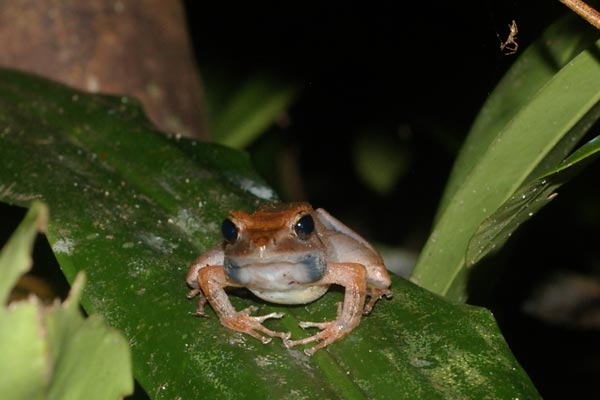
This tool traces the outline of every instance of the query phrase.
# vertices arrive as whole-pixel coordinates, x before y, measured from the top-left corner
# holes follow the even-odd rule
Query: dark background
[[[518,42],[523,50],[547,25],[569,11],[558,2],[534,1],[412,2],[404,6],[391,2],[374,3],[367,6],[342,3],[275,8],[252,5],[215,7],[187,1],[189,23],[201,72],[207,70],[226,71],[234,81],[258,70],[295,83],[300,89],[300,96],[289,113],[289,125],[285,128],[276,128],[249,148],[251,153],[263,155],[262,150],[275,140],[287,149],[292,148],[300,167],[302,180],[294,193],[281,193],[286,201],[304,197],[317,205],[336,211],[336,215],[368,214],[392,222],[389,226],[403,226],[390,232],[386,227],[366,228],[371,236],[385,242],[406,238],[415,230],[427,231],[453,161],[470,125],[484,101],[516,56],[506,56],[499,49],[500,42],[508,37],[508,24],[514,19],[519,26]],[[365,134],[390,136],[411,155],[411,166],[393,192],[385,196],[378,196],[356,180],[351,150],[357,137]],[[278,165],[268,165],[262,171],[275,187],[282,188],[273,171]],[[371,203],[379,204],[376,211]]]
[[[305,4],[263,8],[255,4],[215,7],[187,0],[188,18],[200,69],[226,71],[235,80],[257,70],[299,85],[302,93],[287,114],[287,123],[274,128],[247,148],[260,170],[285,200],[309,200],[313,205],[324,207],[376,242],[418,252],[427,237],[436,208],[456,154],[472,122],[489,93],[519,54],[506,56],[498,47],[507,38],[510,21],[517,20],[519,51],[523,51],[552,22],[570,11],[557,1],[484,1],[456,2],[396,2]],[[600,368],[598,324],[586,327],[566,321],[543,321],[523,312],[523,304],[551,279],[564,273],[575,273],[596,283],[600,272],[598,252],[600,217],[599,169],[597,164],[560,190],[559,198],[518,231],[503,251],[483,262],[473,278],[470,303],[491,307],[511,348],[544,398],[578,398],[593,392]],[[408,157],[408,167],[392,190],[384,194],[374,192],[358,178],[352,156],[358,137],[384,135]],[[281,151],[291,155],[293,168],[276,160]],[[585,305],[592,316],[598,314],[598,298]]]

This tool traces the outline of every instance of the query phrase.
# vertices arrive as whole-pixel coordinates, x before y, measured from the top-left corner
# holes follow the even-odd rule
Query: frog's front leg
[[[250,313],[256,310],[256,307],[249,307],[239,312],[236,311],[232,305],[224,288],[240,286],[231,282],[225,275],[223,266],[207,266],[200,269],[198,273],[198,283],[202,293],[208,301],[224,326],[230,329],[240,332],[248,334],[265,344],[270,342],[272,337],[278,337],[284,340],[289,339],[291,333],[273,331],[261,325],[266,319],[283,317],[283,313],[272,313],[261,316],[251,316]]]
[[[319,344],[303,351],[310,356],[320,349],[323,348],[341,338],[352,331],[360,322],[366,298],[367,288],[367,276],[365,267],[361,264],[351,263],[333,263],[329,265],[326,273],[319,283],[339,285],[345,287],[345,295],[342,307],[338,306],[338,310],[336,320],[327,322],[308,322],[304,321],[299,324],[302,328],[316,327],[323,330],[312,336],[298,340],[284,340],[285,347],[291,347],[305,344],[320,340]]]

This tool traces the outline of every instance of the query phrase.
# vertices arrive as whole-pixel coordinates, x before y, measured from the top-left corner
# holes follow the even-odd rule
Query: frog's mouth
[[[276,260],[265,262],[260,259],[250,260],[244,257],[243,264],[239,259],[226,257],[224,261],[224,270],[229,279],[241,285],[250,289],[255,289],[267,291],[287,291],[297,289],[302,286],[320,280],[324,275],[326,268],[326,261],[324,256],[312,254],[307,255],[301,255],[294,259],[288,259]]]

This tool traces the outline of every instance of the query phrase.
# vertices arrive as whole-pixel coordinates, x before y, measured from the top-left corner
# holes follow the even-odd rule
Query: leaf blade
[[[229,82],[232,78],[214,74],[209,69],[206,87],[212,136],[215,142],[240,149],[249,145],[284,114],[297,96],[298,90],[293,84],[276,78],[272,75],[258,74],[252,74],[234,85],[226,85],[223,81]]]
[[[505,393],[507,384],[525,397],[538,397],[524,371],[519,367],[488,312],[446,302],[405,281],[393,278],[395,300],[380,302],[371,314],[347,337],[308,359],[300,349],[285,349],[277,339],[268,345],[225,329],[207,306],[208,319],[193,318],[195,304],[185,299],[187,267],[195,257],[218,240],[218,224],[230,209],[252,209],[272,196],[263,183],[255,179],[245,156],[222,147],[162,137],[144,125],[137,109],[121,100],[78,94],[77,104],[71,108],[73,92],[36,79],[0,71],[0,99],[8,107],[0,109],[0,131],[25,131],[26,135],[1,136],[0,154],[9,162],[0,172],[0,181],[13,183],[11,192],[0,191],[1,200],[23,205],[23,197],[42,197],[54,211],[47,235],[59,262],[70,280],[84,268],[90,280],[82,299],[87,310],[101,312],[106,320],[123,331],[131,343],[136,377],[152,398],[197,397],[201,395],[212,398],[278,398],[294,396],[309,398],[413,398],[415,390],[436,399],[481,394],[481,380],[470,378],[485,375],[489,393]],[[261,314],[279,310],[287,315],[280,321],[268,321],[269,328],[302,334],[297,321],[333,319],[342,294],[333,290],[322,299],[307,306],[287,307],[262,304],[253,298],[229,296],[237,309],[259,304]],[[15,85],[24,80],[22,88],[3,92],[3,80]],[[477,354],[495,354],[496,363],[483,363]],[[421,336],[429,342],[405,347],[406,338],[413,342]],[[448,363],[464,359],[459,370],[448,370]],[[456,343],[456,351],[449,355],[447,343]],[[21,101],[6,101],[6,97],[19,95]],[[424,356],[433,361],[423,364]]]
[[[596,42],[590,49],[583,52],[557,73],[506,125],[497,135],[491,144],[477,160],[476,165],[470,169],[439,218],[424,248],[411,277],[412,282],[455,300],[465,300],[466,271],[465,256],[470,239],[482,221],[498,208],[547,161],[546,157],[558,154],[557,145],[561,144],[568,149],[579,139],[600,115],[600,70],[595,55],[600,44]]]
[[[497,210],[480,225],[471,240],[467,249],[467,266],[473,266],[489,253],[500,248],[520,225],[533,216],[543,207],[556,197],[556,190],[568,181],[586,165],[599,156],[600,152],[600,135],[585,144],[551,171],[519,190]]]

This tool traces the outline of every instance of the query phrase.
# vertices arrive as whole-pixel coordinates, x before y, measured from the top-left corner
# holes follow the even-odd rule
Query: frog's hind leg
[[[375,304],[380,298],[384,296],[388,299],[392,298],[392,294],[391,290],[386,288],[368,287],[366,296],[369,298],[369,302],[365,305],[363,311],[363,315],[369,315],[372,310]]]
[[[199,296],[198,305],[195,312],[194,311],[194,315],[203,317],[206,316],[205,311],[204,313],[204,308],[207,301],[206,297],[202,292],[200,288],[194,288],[187,293],[186,298],[191,299],[197,296]]]
[[[206,296],[202,293],[200,293],[198,301],[198,305],[195,314],[197,316],[206,316],[205,311],[204,313],[204,308],[207,302],[207,300]]]

